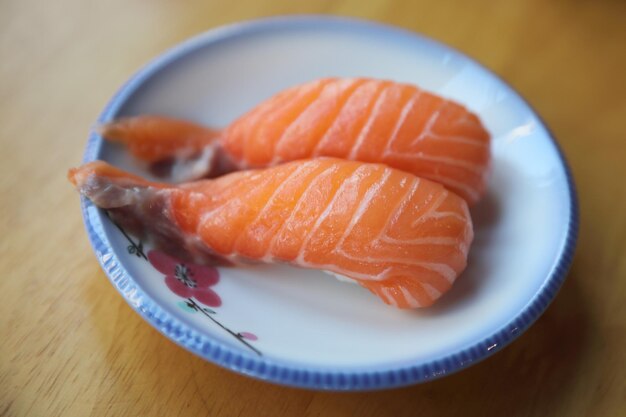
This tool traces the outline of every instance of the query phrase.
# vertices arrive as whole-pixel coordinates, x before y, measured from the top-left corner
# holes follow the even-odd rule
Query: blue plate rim
[[[111,120],[124,102],[143,82],[163,67],[185,55],[209,44],[263,30],[308,25],[313,27],[328,26],[380,32],[384,36],[411,38],[430,43],[466,58],[506,86],[528,106],[545,129],[557,152],[565,173],[570,201],[570,214],[565,238],[552,273],[533,297],[515,318],[491,335],[466,348],[427,363],[408,363],[391,368],[354,369],[310,367],[254,356],[196,331],[172,316],[142,290],[117,258],[103,229],[101,212],[85,198],[81,197],[82,214],[90,242],[103,269],[114,286],[134,310],[166,337],[195,354],[225,368],[259,379],[279,384],[304,388],[344,391],[386,389],[428,381],[459,371],[492,355],[513,341],[541,316],[558,292],[564,281],[572,262],[578,234],[579,218],[577,194],[572,175],[563,152],[547,125],[523,97],[496,74],[458,50],[417,33],[371,21],[352,18],[318,15],[292,15],[245,21],[214,28],[179,44],[156,57],[132,76],[115,94],[98,118],[98,124]],[[94,130],[89,137],[82,162],[92,161],[100,154],[102,138]]]

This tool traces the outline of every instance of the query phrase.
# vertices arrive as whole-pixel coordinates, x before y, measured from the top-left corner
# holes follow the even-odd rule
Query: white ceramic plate
[[[288,17],[250,22],[217,29],[185,42],[154,60],[127,82],[104,110],[100,122],[121,116],[155,113],[182,117],[213,126],[225,126],[248,109],[285,87],[325,76],[368,76],[412,83],[462,103],[479,115],[493,136],[494,167],[487,197],[472,210],[476,236],[471,250],[468,267],[451,290],[434,307],[417,311],[400,311],[383,304],[365,289],[338,281],[321,272],[278,266],[202,270],[204,290],[186,294],[167,284],[167,275],[173,275],[176,261],[167,261],[152,253],[151,263],[141,255],[151,251],[117,229],[101,211],[83,200],[86,225],[98,257],[112,281],[129,303],[148,321],[168,337],[202,357],[239,372],[280,383],[315,388],[340,389],[369,389],[398,386],[431,379],[463,368],[495,352],[518,335],[540,315],[557,292],[571,260],[577,225],[575,193],[564,160],[544,124],[528,105],[508,85],[475,62],[455,50],[412,33],[367,22],[325,17]],[[103,143],[99,135],[91,135],[84,160],[103,159],[144,175],[122,148]]]

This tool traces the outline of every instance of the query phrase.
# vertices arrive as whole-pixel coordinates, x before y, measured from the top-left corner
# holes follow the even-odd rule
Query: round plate
[[[323,76],[367,76],[411,83],[460,102],[478,114],[492,135],[494,162],[488,194],[472,211],[476,237],[470,252],[469,264],[452,289],[432,308],[404,312],[385,305],[363,288],[336,280],[322,272],[279,266],[195,269],[202,282],[195,291],[182,291],[173,278],[178,262],[152,250],[116,227],[102,211],[83,199],[83,208],[87,231],[103,268],[126,300],[145,319],[166,336],[201,357],[238,372],[277,383],[320,389],[355,390],[394,387],[437,378],[471,365],[494,353],[521,334],[545,309],[559,289],[570,263],[577,233],[577,209],[573,184],[563,157],[544,124],[523,99],[495,75],[457,51],[416,34],[368,22],[326,17],[286,17],[249,22],[216,29],[194,38],[161,55],[131,78],[112,99],[98,121],[103,122],[122,116],[153,113],[182,117],[213,126],[224,126],[261,101],[284,88]],[[119,146],[107,144],[94,132],[89,140],[84,161],[103,159],[147,176]]]

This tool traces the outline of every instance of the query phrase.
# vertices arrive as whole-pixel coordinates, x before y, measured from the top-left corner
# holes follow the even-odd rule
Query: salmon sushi
[[[102,161],[91,162],[69,171],[68,177],[79,191],[97,206],[107,210],[117,223],[163,250],[191,261],[207,263],[285,263],[297,267],[322,270],[356,281],[389,305],[405,309],[429,306],[448,290],[466,266],[468,251],[473,238],[473,229],[466,201],[439,184],[384,165],[327,158],[319,158],[282,164],[271,168],[236,172],[216,178],[174,185],[149,181],[118,169]]]
[[[136,157],[151,163],[168,162],[172,180],[190,180],[238,169],[271,167],[285,162],[324,156],[365,162],[382,163],[420,177],[439,182],[462,197],[470,204],[476,203],[485,191],[490,162],[490,136],[477,116],[461,105],[423,90],[413,85],[366,78],[325,78],[289,88],[263,102],[222,130],[214,130],[176,119],[150,115],[118,120],[103,126],[101,132],[106,139],[125,143]]]

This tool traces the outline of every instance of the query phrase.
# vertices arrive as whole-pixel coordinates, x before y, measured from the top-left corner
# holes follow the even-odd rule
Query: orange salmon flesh
[[[326,270],[353,279],[388,304],[400,308],[428,307],[448,290],[466,266],[468,251],[473,238],[472,224],[466,201],[439,184],[384,165],[327,158],[318,158],[287,163],[264,169],[236,172],[218,178],[174,185],[150,182],[100,161],[91,162],[69,171],[68,177],[78,191],[98,206],[108,210],[114,219],[133,232],[146,234],[156,245],[201,261],[284,263],[303,268]]]

